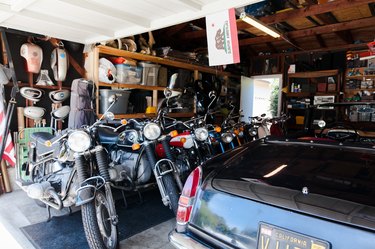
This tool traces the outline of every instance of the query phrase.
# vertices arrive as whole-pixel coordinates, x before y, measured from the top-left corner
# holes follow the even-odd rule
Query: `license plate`
[[[284,229],[271,225],[263,223],[260,223],[259,227],[257,249],[329,249],[330,247],[329,243],[325,241],[315,238],[297,233]]]

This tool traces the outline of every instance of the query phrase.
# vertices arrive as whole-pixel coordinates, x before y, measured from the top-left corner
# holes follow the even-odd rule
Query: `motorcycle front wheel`
[[[178,205],[179,197],[176,184],[173,175],[170,173],[163,176],[162,179],[165,189],[167,196],[168,194],[170,205],[170,207],[175,215],[177,214]]]
[[[102,191],[97,191],[96,195],[94,200],[81,206],[83,226],[90,249],[114,249],[118,248],[118,233],[117,226],[112,223],[109,210],[109,204],[107,199],[105,195]]]

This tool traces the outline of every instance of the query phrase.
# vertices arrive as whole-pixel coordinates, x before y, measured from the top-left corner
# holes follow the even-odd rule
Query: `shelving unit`
[[[86,60],[88,60],[88,65],[86,78],[93,80],[96,86],[96,112],[98,116],[100,116],[99,109],[100,104],[99,99],[99,89],[102,87],[108,87],[131,90],[132,89],[137,89],[149,91],[152,91],[152,106],[156,107],[158,102],[158,91],[164,91],[165,87],[157,86],[150,86],[134,84],[130,84],[116,83],[110,84],[99,81],[98,69],[99,65],[99,59],[102,57],[114,56],[141,61],[156,63],[162,65],[175,68],[179,68],[189,70],[194,72],[194,78],[198,79],[199,72],[213,74],[226,77],[240,78],[241,77],[230,73],[218,70],[214,68],[189,63],[185,63],[180,61],[176,61],[159,57],[121,50],[115,48],[99,45],[86,55]],[[132,114],[116,114],[115,119],[124,118],[139,118],[154,117],[154,114],[136,113]],[[170,116],[179,117],[190,117],[195,115],[195,111],[190,113],[171,113]]]
[[[345,83],[344,87],[345,99],[347,101],[353,101],[362,102],[373,101],[375,104],[375,95],[372,93],[375,92],[375,74],[369,74],[369,70],[371,73],[375,73],[375,69],[373,65],[374,61],[370,62],[369,60],[361,60],[361,56],[368,51],[366,50],[359,50],[357,51],[347,51],[347,68],[345,74]],[[362,91],[368,91],[364,94],[371,94],[367,96],[363,96]]]
[[[288,74],[287,81],[287,87],[288,91],[285,95],[286,101],[286,108],[287,112],[291,117],[288,124],[289,129],[298,130],[303,128],[303,124],[296,119],[301,119],[301,116],[305,116],[305,111],[308,106],[314,104],[314,99],[319,96],[323,98],[326,97],[325,101],[332,101],[332,98],[328,98],[333,95],[335,103],[339,100],[341,85],[341,75],[339,70],[321,70],[323,71],[301,72]],[[332,77],[333,83],[328,82],[328,77]],[[336,84],[332,88],[328,86],[330,84]],[[322,84],[323,88],[318,85]],[[300,87],[295,88],[296,85]],[[328,89],[335,89],[334,91]]]

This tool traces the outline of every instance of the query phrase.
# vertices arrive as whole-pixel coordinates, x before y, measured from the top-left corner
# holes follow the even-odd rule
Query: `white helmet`
[[[20,51],[21,56],[25,58],[26,60],[26,71],[28,72],[35,73],[39,73],[41,66],[43,58],[43,52],[41,48],[37,45],[29,42],[30,43],[26,43],[21,46]]]

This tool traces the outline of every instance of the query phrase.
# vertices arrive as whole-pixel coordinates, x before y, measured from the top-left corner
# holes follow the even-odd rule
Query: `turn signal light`
[[[198,191],[199,186],[201,185],[202,173],[202,168],[199,166],[193,170],[189,176],[186,181],[180,197],[179,200],[177,213],[176,218],[178,224],[181,225],[185,225],[190,219],[192,209],[196,195]]]
[[[140,144],[138,143],[134,143],[132,146],[132,150],[136,150],[140,149]]]
[[[238,136],[239,134],[239,130],[235,129],[233,132],[234,134]]]
[[[180,142],[184,144],[187,140],[185,137],[182,137],[180,140]]]
[[[121,125],[127,125],[127,123],[128,123],[126,119],[122,119],[121,121]]]
[[[46,140],[48,141],[45,141],[44,145],[47,147],[51,147],[52,145],[52,144],[50,140]]]
[[[221,131],[221,127],[217,126],[216,126],[214,130],[216,131],[214,132],[220,133]]]
[[[178,131],[176,130],[174,130],[169,133],[169,134],[172,138],[177,136],[178,135]]]

